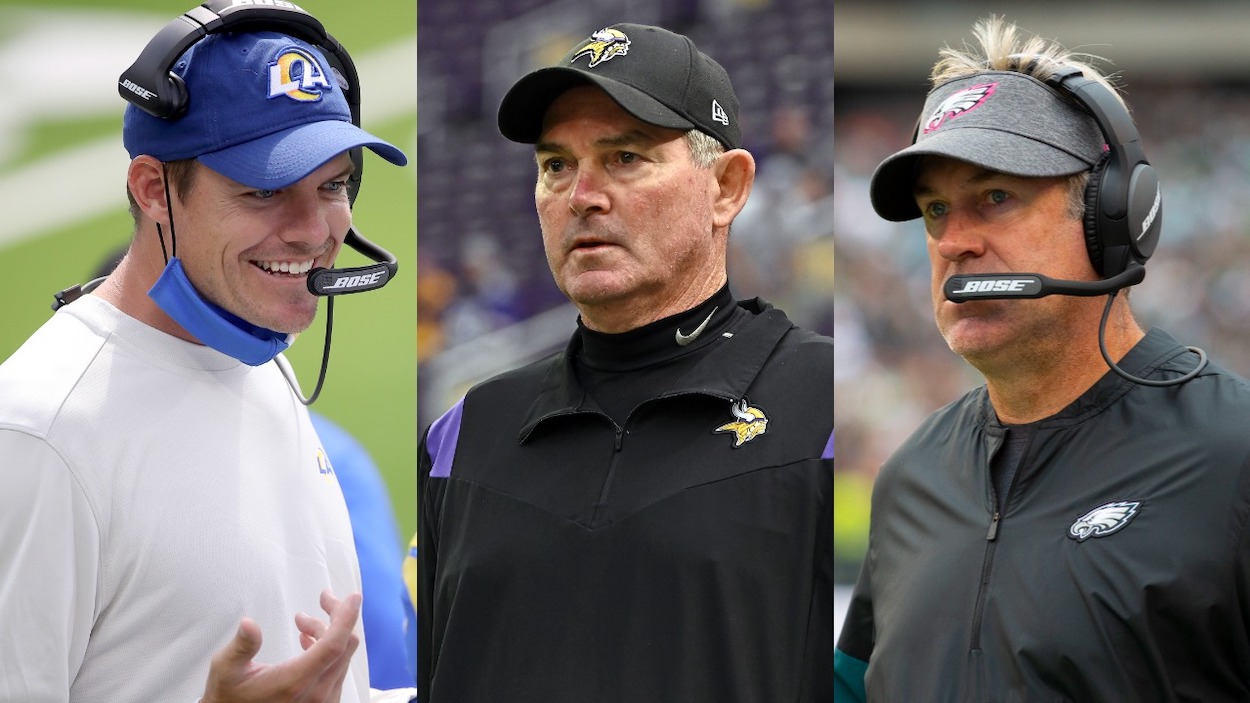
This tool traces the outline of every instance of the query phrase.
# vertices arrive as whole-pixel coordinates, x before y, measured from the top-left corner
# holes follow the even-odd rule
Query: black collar
[[[587,329],[578,319],[578,332],[582,341],[579,360],[591,368],[607,371],[629,371],[668,361],[697,351],[717,342],[729,328],[737,313],[747,314],[738,308],[727,284],[713,296],[691,309],[656,321],[624,333],[610,334]]]
[[[708,334],[721,312],[716,313],[696,343],[688,345],[703,357],[674,387],[663,391],[660,395],[669,396],[697,393],[732,401],[741,399],[781,339],[794,326],[785,314],[758,298],[730,305],[728,326],[714,334]],[[553,417],[587,411],[587,396],[576,375],[575,359],[587,350],[586,335],[594,333],[579,327],[572,337],[565,351],[553,360],[521,429],[519,439],[523,442],[538,424]],[[696,326],[704,319],[697,315],[702,306],[653,324],[666,323],[662,330],[667,337],[667,344],[675,347],[674,330],[679,329],[688,334],[691,328],[676,324],[679,319],[687,324],[693,320]],[[650,353],[646,351],[627,356],[637,362]],[[651,330],[640,336],[648,338],[659,333]],[[624,334],[630,335],[645,329],[641,328]],[[647,345],[638,339],[640,350]]]

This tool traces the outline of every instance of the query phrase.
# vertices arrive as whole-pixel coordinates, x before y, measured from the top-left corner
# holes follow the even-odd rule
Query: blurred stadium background
[[[49,316],[52,293],[89,279],[103,258],[130,240],[132,224],[127,212],[124,181],[128,158],[119,138],[125,102],[116,94],[116,79],[164,23],[195,5],[195,0],[148,0],[1,2],[0,7],[0,65],[6,66],[6,90],[0,113],[0,206],[6,220],[0,228],[0,296],[4,301],[0,327],[0,359],[6,358]],[[397,169],[370,154],[366,159],[365,182],[355,208],[355,220],[362,233],[397,254],[400,274],[385,289],[337,301],[332,357],[323,394],[313,407],[346,428],[367,447],[387,479],[404,539],[415,530],[416,368],[415,166]],[[413,0],[373,0],[364,3],[300,0],[351,53],[362,81],[362,118],[365,127],[416,157],[416,8]],[[318,319],[288,354],[307,394],[315,384],[324,336],[324,319]],[[348,266],[364,263],[354,254],[339,259]]]
[[[1143,327],[1162,326],[1184,343],[1203,347],[1217,363],[1244,375],[1250,374],[1250,133],[1250,52],[1244,38],[1250,23],[1250,4],[1226,1],[1183,3],[1156,1],[1093,3],[1064,0],[1041,4],[1015,3],[838,0],[835,6],[835,230],[838,244],[836,302],[838,441],[835,477],[835,571],[841,601],[854,580],[866,546],[871,483],[879,465],[924,416],[982,382],[973,369],[947,349],[932,320],[923,226],[917,222],[898,224],[881,221],[869,204],[867,184],[877,162],[907,144],[928,88],[927,76],[940,47],[971,41],[971,25],[994,10],[1027,31],[1111,61],[1102,68],[1116,72],[1140,131],[1146,152],[1162,178],[1164,230],[1144,283],[1133,289],[1134,308]]]
[[[506,141],[496,130],[496,109],[507,87],[530,70],[557,61],[573,44],[599,28],[622,21],[660,25],[691,36],[699,48],[723,64],[733,80],[742,107],[740,118],[747,147],[760,164],[755,189],[745,210],[732,227],[730,282],[737,297],[761,296],[786,310],[799,325],[833,333],[833,61],[832,0],[474,0],[424,0],[420,5],[419,88],[419,263],[418,289],[420,424],[423,429],[477,381],[564,347],[577,316],[550,280],[533,201],[534,167],[532,147]]]

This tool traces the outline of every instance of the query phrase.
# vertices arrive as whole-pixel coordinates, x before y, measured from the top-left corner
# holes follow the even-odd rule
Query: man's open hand
[[[354,629],[359,616],[361,596],[355,592],[340,601],[328,590],[321,593],[321,606],[329,616],[329,624],[301,612],[294,617],[304,653],[277,664],[257,664],[252,661],[261,648],[262,638],[259,625],[248,617],[243,618],[234,638],[213,655],[202,703],[240,703],[280,701],[307,703],[336,703],[340,701],[343,683],[353,655],[359,644]]]

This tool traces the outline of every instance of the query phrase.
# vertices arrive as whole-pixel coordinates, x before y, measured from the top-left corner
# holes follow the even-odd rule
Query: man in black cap
[[[418,684],[424,700],[461,702],[638,701],[828,701],[832,693],[832,562],[833,340],[795,327],[780,311],[758,299],[736,302],[728,285],[725,260],[729,226],[748,198],[754,175],[754,159],[742,148],[737,101],[726,71],[685,37],[650,25],[620,24],[596,31],[556,64],[522,77],[503,98],[499,130],[511,140],[535,144],[538,172],[535,196],[547,258],[556,283],[580,310],[579,326],[564,352],[479,385],[427,430],[421,445],[418,595]]]
[[[1250,385],[1159,330],[1142,331],[1120,289],[1140,281],[1161,229],[1161,190],[1125,106],[1101,74],[1058,45],[1023,35],[999,17],[976,26],[978,49],[942,50],[912,144],[883,160],[872,177],[871,198],[877,213],[889,220],[923,219],[931,265],[933,314],[946,343],[985,377],[985,384],[931,415],[882,466],[874,487],[869,546],[834,656],[837,701],[1250,701],[1250,538],[1250,444],[1244,428],[1250,411]]]

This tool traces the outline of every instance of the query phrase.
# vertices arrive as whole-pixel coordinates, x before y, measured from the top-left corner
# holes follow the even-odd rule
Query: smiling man
[[[428,429],[422,441],[418,541],[418,682],[423,700],[486,703],[685,701],[829,701],[833,647],[832,521],[833,341],[794,326],[782,312],[759,300],[734,301],[725,269],[730,226],[749,196],[755,163],[742,144],[736,98],[725,70],[683,36],[652,26],[620,24],[592,33],[558,63],[520,78],[501,102],[498,124],[505,138],[536,145],[535,199],[546,256],[555,282],[581,313],[565,352],[482,383]]]
[[[360,575],[343,494],[298,391],[277,365],[278,354],[313,320],[319,305],[306,280],[311,269],[332,266],[352,223],[347,179],[356,171],[348,151],[365,146],[397,166],[407,162],[401,151],[355,126],[344,89],[319,48],[286,34],[217,32],[195,42],[170,68],[185,84],[188,105],[183,115],[165,119],[128,106],[122,139],[131,156],[126,182],[136,227],[129,251],[101,286],[63,307],[0,367],[0,664],[0,700],[365,701],[372,696],[359,628]]]

